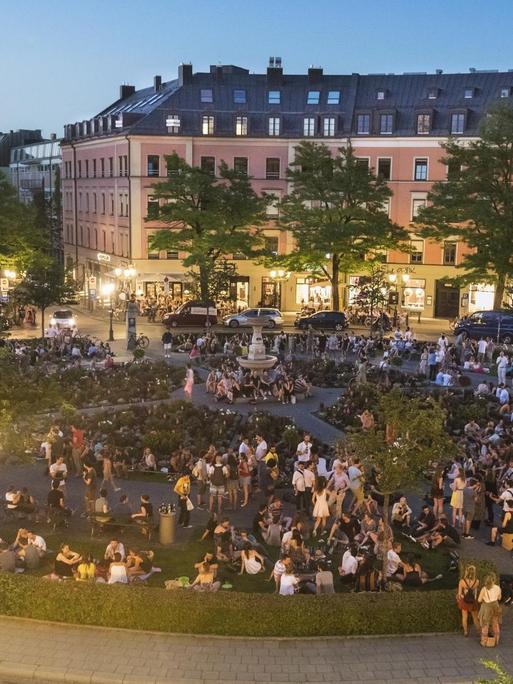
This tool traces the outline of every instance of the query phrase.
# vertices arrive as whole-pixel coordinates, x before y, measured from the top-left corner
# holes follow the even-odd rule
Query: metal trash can
[[[160,512],[159,529],[159,540],[161,545],[169,545],[173,544],[175,540],[176,520],[176,513],[174,512],[166,513]]]

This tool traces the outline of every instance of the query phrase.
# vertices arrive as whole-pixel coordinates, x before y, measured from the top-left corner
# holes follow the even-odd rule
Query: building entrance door
[[[440,281],[436,281],[435,306],[435,317],[452,319],[459,315],[459,298],[460,292],[459,288],[454,287],[446,283]]]

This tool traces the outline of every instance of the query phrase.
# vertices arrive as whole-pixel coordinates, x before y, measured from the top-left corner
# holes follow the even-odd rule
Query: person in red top
[[[82,468],[83,464],[81,459],[81,455],[84,449],[85,440],[84,437],[84,431],[75,425],[71,425],[72,439],[72,459],[76,477],[82,477]]]

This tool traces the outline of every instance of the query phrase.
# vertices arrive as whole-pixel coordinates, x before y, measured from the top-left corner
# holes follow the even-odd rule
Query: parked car
[[[279,326],[283,326],[284,322],[283,316],[279,310],[275,308],[255,308],[253,309],[247,309],[237,314],[231,314],[224,317],[223,324],[232,328],[243,327],[251,325],[247,320],[251,317],[266,317],[265,327],[272,328]]]
[[[295,326],[301,329],[306,329],[310,326],[315,329],[334,329],[338,331],[342,330],[347,327],[347,320],[345,315],[343,312],[333,311],[320,311],[309,316],[304,316],[295,322]]]
[[[475,312],[458,320],[454,327],[454,333],[457,335],[463,332],[473,339],[478,339],[482,337],[490,337],[495,340],[508,344],[513,343],[513,311],[504,310],[481,311]]]
[[[194,300],[186,302],[179,306],[175,312],[164,314],[162,321],[167,327],[188,326],[205,326],[208,320],[210,325],[217,325],[217,311],[215,302],[211,301],[205,302]]]
[[[50,319],[50,324],[55,326],[59,329],[64,328],[72,328],[76,327],[76,320],[72,310],[68,309],[58,309],[53,312]]]

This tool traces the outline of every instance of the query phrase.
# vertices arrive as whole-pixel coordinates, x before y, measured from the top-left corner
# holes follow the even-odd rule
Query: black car
[[[513,343],[513,311],[505,310],[497,310],[493,311],[482,311],[476,312],[464,317],[457,322],[454,327],[454,332],[456,335],[463,333],[474,339],[490,337],[494,340],[508,344]]]
[[[333,329],[339,331],[347,327],[347,320],[345,315],[343,312],[333,311],[320,311],[308,316],[304,316],[298,319],[294,324],[300,329],[306,329],[310,326],[315,329]]]

